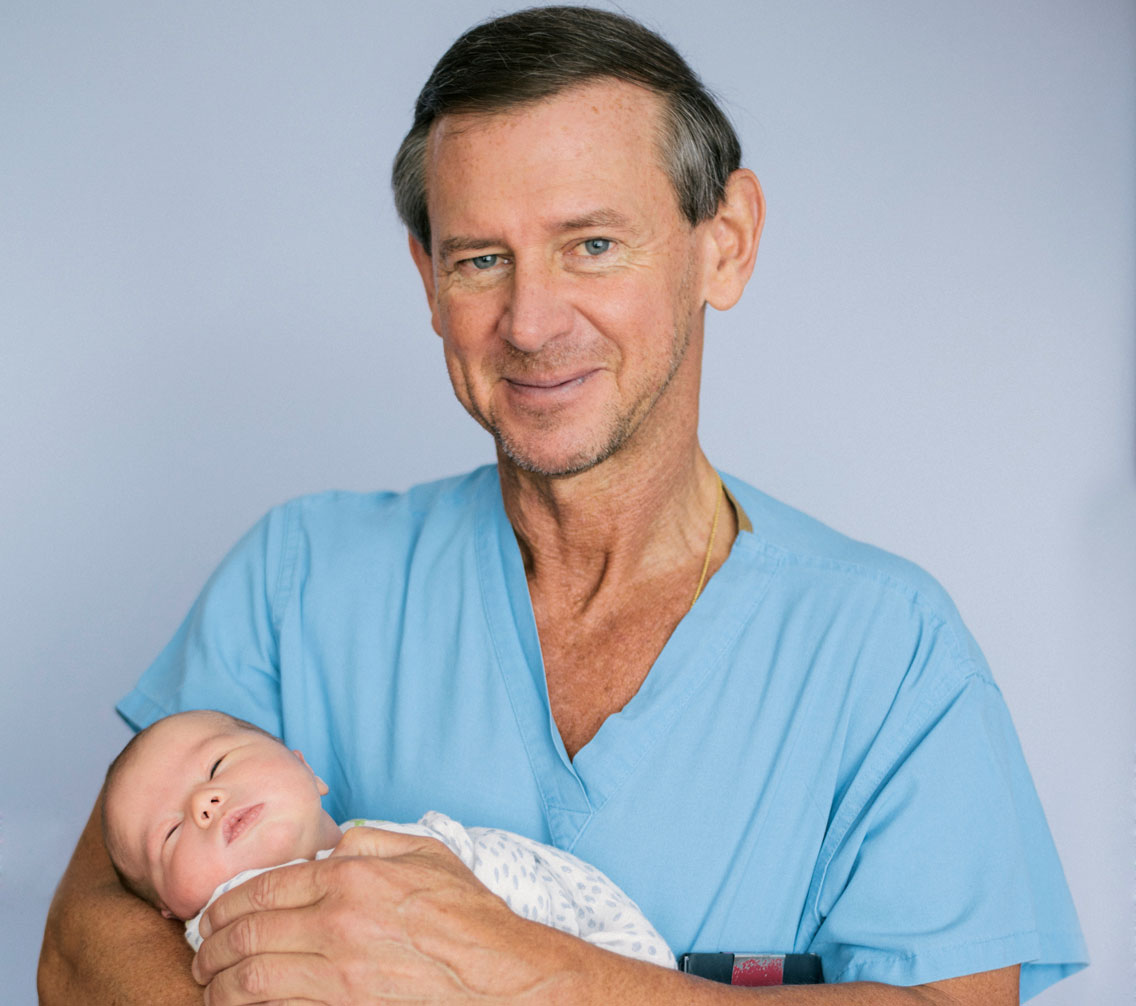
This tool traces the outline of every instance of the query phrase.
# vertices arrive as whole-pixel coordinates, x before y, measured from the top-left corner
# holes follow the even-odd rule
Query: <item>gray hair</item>
[[[426,146],[432,124],[443,115],[469,113],[493,114],[538,101],[600,79],[615,79],[642,86],[663,100],[662,162],[677,195],[680,210],[692,226],[715,215],[722,200],[728,178],[740,165],[741,152],[737,134],[708,90],[670,43],[631,18],[589,7],[555,6],[526,9],[477,25],[463,34],[440,59],[416,100],[414,120],[393,162],[392,185],[396,207],[403,223],[428,252],[431,246],[425,175]]]

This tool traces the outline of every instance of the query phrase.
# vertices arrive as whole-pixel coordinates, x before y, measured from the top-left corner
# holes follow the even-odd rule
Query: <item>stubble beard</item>
[[[499,453],[521,470],[548,478],[566,478],[591,470],[617,454],[637,432],[670,386],[687,353],[693,322],[693,317],[676,320],[671,339],[671,352],[665,377],[654,387],[647,378],[628,407],[621,411],[616,403],[605,409],[606,416],[598,435],[599,443],[582,445],[576,453],[554,464],[542,460],[526,449],[519,439],[511,436],[494,416],[475,416],[494,437]],[[559,423],[553,415],[544,423],[553,432]]]

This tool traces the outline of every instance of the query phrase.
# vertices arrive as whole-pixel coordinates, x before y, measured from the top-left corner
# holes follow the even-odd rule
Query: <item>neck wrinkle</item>
[[[660,463],[643,467],[617,454],[590,471],[564,478],[551,478],[520,471],[504,462],[498,464],[507,515],[518,541],[531,591],[568,597],[572,606],[584,611],[599,596],[631,588],[663,571],[686,565],[702,565],[706,552],[717,493],[721,492],[717,474],[695,441],[680,465]],[[733,543],[731,528],[720,526],[716,554],[722,542]]]

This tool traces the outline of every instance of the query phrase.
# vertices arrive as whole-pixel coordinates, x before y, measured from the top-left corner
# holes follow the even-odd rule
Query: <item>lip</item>
[[[579,386],[586,382],[597,370],[590,368],[564,375],[508,377],[503,378],[512,389],[521,393],[537,394],[561,391]]]
[[[254,825],[263,810],[264,804],[260,803],[252,806],[247,806],[226,814],[222,822],[224,843],[228,845],[245,833]]]

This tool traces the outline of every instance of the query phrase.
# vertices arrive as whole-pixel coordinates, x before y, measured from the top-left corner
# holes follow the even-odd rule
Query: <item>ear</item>
[[[408,241],[410,252],[422,280],[431,313],[431,323],[434,330],[437,334],[441,335],[437,306],[435,279],[432,257],[412,234],[408,234]]]
[[[760,184],[753,172],[747,169],[740,169],[733,172],[727,182],[723,200],[715,216],[705,223],[707,241],[704,278],[704,300],[717,310],[727,310],[739,300],[753,270],[765,216],[765,203]]]
[[[328,794],[330,790],[326,783],[317,775],[306,760],[301,751],[293,748],[292,752],[311,773],[316,783],[318,792],[322,796]]]

